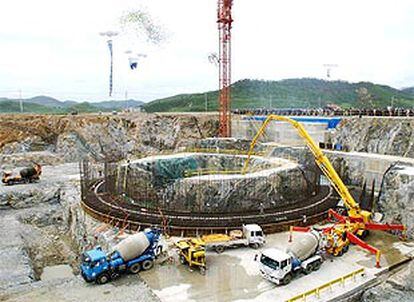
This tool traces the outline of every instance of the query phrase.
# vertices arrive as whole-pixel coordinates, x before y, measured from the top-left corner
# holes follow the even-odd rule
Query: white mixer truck
[[[268,280],[279,285],[289,284],[293,277],[301,273],[308,274],[319,269],[323,261],[323,259],[319,253],[321,246],[321,235],[316,231],[314,230],[310,232],[304,233],[297,239],[284,251],[274,248],[270,248],[263,251],[260,255],[256,255],[255,260],[259,262],[261,275]]]

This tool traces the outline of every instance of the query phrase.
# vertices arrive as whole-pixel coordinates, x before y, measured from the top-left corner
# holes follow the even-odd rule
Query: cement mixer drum
[[[144,253],[146,249],[150,246],[150,242],[144,232],[140,232],[135,234],[128,237],[117,244],[114,249],[119,252],[120,255],[124,261],[128,261],[139,256]]]
[[[291,246],[287,248],[286,252],[294,256],[302,261],[308,258],[314,254],[319,246],[320,236],[317,232],[313,231],[313,232],[302,233],[300,237],[293,239],[293,242]]]

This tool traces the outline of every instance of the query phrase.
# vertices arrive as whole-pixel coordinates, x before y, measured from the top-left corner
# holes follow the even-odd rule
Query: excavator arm
[[[297,130],[299,135],[304,139],[308,147],[311,151],[315,159],[315,161],[344,202],[348,210],[349,217],[358,221],[369,222],[371,217],[371,213],[367,211],[362,210],[357,202],[356,202],[328,159],[303,126],[302,124],[288,117],[275,115],[269,115],[263,123],[259,130],[251,142],[247,158],[244,165],[243,174],[248,171],[250,159],[256,144],[265,131],[269,123],[274,120],[277,121],[287,122],[293,126]]]

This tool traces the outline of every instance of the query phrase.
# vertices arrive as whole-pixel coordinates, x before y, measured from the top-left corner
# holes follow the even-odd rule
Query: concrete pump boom
[[[266,129],[269,122],[273,120],[277,121],[288,122],[297,130],[299,134],[305,141],[308,147],[314,155],[315,161],[342,199],[348,209],[348,213],[349,217],[360,220],[365,223],[369,222],[371,217],[371,212],[362,210],[359,205],[354,199],[329,160],[305,129],[302,124],[288,117],[275,115],[269,115],[263,123],[256,135],[254,137],[250,145],[248,156],[244,164],[243,171],[244,175],[248,170],[249,164],[252,152],[258,140]]]

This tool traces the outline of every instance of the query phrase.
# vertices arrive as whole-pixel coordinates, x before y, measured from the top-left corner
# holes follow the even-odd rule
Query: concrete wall
[[[383,177],[386,172],[394,163],[399,162],[414,163],[414,159],[401,157],[384,155],[372,153],[356,152],[323,151],[334,164],[335,167],[341,175],[348,180],[348,183],[356,185],[361,185],[365,181],[369,186],[375,179],[376,186],[376,190],[379,190]]]
[[[410,158],[358,152],[352,152],[330,151],[324,150],[324,152],[331,161],[334,167],[344,182],[348,185],[352,185],[361,187],[365,181],[369,187],[375,179],[377,192],[380,188],[382,181],[384,174],[391,165],[397,162],[409,163],[414,165],[414,159]],[[268,154],[272,157],[278,157],[297,160],[302,165],[310,165],[314,159],[310,151],[305,147],[272,147]]]
[[[297,130],[287,123],[283,122],[272,121],[268,126],[260,142],[273,142],[284,145],[295,146],[303,146],[306,144],[301,137],[297,134]],[[246,139],[250,140],[255,136],[263,122],[263,121],[243,119],[240,117],[232,119],[232,136],[238,139]],[[303,122],[304,127],[315,141],[316,143],[328,141],[329,131],[326,123],[309,123]]]

